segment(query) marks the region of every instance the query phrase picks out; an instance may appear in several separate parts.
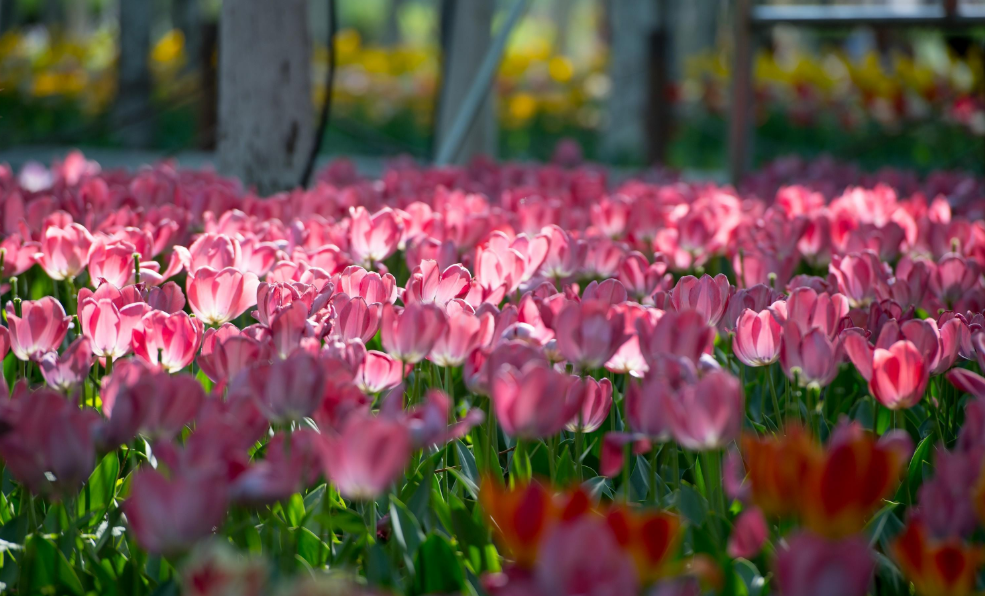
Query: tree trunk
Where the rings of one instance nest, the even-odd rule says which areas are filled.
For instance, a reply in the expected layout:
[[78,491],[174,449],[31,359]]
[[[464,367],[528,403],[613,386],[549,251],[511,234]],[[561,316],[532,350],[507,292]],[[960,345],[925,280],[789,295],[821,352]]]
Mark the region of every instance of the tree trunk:
[[647,109],[648,93],[649,51],[656,20],[654,0],[613,0],[607,3],[610,40],[609,72],[612,86],[607,107],[607,124],[601,144],[601,152],[607,159],[624,161],[643,156],[646,150],[646,132],[644,120]]
[[[491,43],[491,27],[495,4],[494,0],[454,0],[450,10],[443,11],[445,16],[451,13],[451,25],[443,28],[447,35],[447,47],[443,57],[443,79],[440,96],[437,135],[437,144],[439,148],[450,132],[455,118]],[[492,90],[479,111],[458,153],[453,162],[463,164],[478,155],[496,156],[496,123],[494,110],[495,92],[495,82]]]
[[311,97],[310,48],[307,24],[307,0],[237,0],[223,2],[220,23],[220,33],[218,166],[222,173],[239,177],[247,186],[255,186],[259,193],[266,194],[291,188],[298,184],[313,140],[314,112]]
[[153,117],[150,100],[152,83],[147,63],[148,55],[151,46],[152,2],[138,2],[123,0],[120,4],[120,55],[118,65],[118,89],[113,116],[115,133],[118,139],[124,146],[133,148],[149,146],[153,139]]

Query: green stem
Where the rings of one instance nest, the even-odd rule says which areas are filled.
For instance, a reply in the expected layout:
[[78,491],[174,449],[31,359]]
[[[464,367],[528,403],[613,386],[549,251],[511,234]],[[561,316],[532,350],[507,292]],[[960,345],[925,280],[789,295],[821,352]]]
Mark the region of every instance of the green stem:
[[650,481],[650,496],[654,505],[658,507],[662,499],[662,489],[658,490],[658,469],[659,461],[658,457],[659,447],[653,447],[649,453]]
[[766,367],[766,373],[769,379],[769,384],[774,410],[774,419],[775,425],[779,430],[782,426],[783,415],[780,408],[776,390],[772,364],[768,367]]

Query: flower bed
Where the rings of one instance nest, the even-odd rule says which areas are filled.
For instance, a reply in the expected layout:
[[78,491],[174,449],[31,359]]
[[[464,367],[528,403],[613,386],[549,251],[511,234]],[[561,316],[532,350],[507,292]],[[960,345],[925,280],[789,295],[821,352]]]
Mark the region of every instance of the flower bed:
[[220,176],[159,165],[133,173],[105,172],[76,152],[49,168],[0,169],[4,371],[1,409],[0,580],[15,594],[616,594],[968,594],[975,589],[985,553],[981,545],[985,343],[985,229],[981,180],[955,173],[865,175],[837,162],[776,162],[734,189],[651,174],[611,186],[604,169],[574,164],[575,153],[560,151],[568,166],[476,163],[467,168],[426,169],[395,161],[378,181],[363,179],[344,161],[325,169],[315,187],[260,199]]

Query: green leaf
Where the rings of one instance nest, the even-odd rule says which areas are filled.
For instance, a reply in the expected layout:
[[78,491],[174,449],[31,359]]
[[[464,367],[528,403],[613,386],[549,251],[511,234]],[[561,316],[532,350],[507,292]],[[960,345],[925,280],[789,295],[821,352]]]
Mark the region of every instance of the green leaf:
[[340,531],[351,534],[361,535],[366,533],[366,527],[365,522],[360,515],[352,510],[346,509],[333,509],[330,514],[318,513],[313,517],[325,528],[334,531]]
[[385,553],[379,543],[373,543],[367,547],[366,560],[366,576],[370,583],[379,586],[387,586],[392,585],[393,570]]
[[79,494],[77,511],[80,518],[92,513],[88,520],[88,525],[93,526],[103,520],[101,512],[108,509],[115,495],[117,478],[120,470],[120,465],[115,451],[104,456],[90,476],[86,486]]
[[688,485],[682,484],[677,496],[677,507],[681,514],[694,526],[701,526],[706,519],[708,508],[706,501],[701,495]]
[[28,551],[30,576],[29,575],[30,589],[29,593],[69,593],[79,596],[83,596],[84,590],[74,570],[64,556],[51,541],[36,535],[31,538],[27,547]]
[[611,482],[607,477],[597,476],[583,481],[582,486],[593,499],[597,499],[601,494],[611,499],[613,495]]
[[570,450],[574,446],[569,443],[563,445],[560,455],[557,462],[556,471],[556,485],[563,487],[575,482],[576,468]]
[[904,485],[905,491],[901,496],[906,496],[908,504],[913,504],[917,491],[922,483],[923,479],[923,475],[924,463],[930,463],[930,457],[934,442],[935,435],[931,434],[920,441],[915,450],[908,467]]
[[213,383],[211,379],[210,380],[201,369],[195,374],[195,379],[198,380],[201,385],[206,393],[207,394],[211,393],[213,387]]
[[745,593],[749,596],[760,596],[765,585],[765,581],[762,575],[756,566],[751,562],[745,559],[740,558],[734,560],[733,565],[736,575],[740,578],[743,585],[739,589],[745,588]]
[[462,475],[466,478],[470,480],[472,484],[477,486],[480,482],[479,478],[479,474],[475,458],[471,450],[460,440],[455,440],[455,447],[461,467]]
[[649,463],[644,456],[632,456],[635,462],[630,478],[630,486],[632,499],[636,501],[642,501],[646,499],[649,493]]
[[328,548],[322,540],[308,529],[302,527],[295,531],[295,535],[297,543],[297,554],[303,558],[310,565],[315,568],[322,566],[327,558]]
[[421,545],[415,558],[415,574],[411,592],[415,596],[427,594],[443,594],[460,593],[464,586],[464,572],[452,546],[447,539],[437,533],[431,533]]
[[450,468],[446,471],[453,476],[466,487],[473,499],[476,499],[478,494],[478,487],[476,483],[467,477],[460,471],[454,468]]
[[417,520],[408,508],[395,497],[390,496],[390,520],[395,540],[400,547],[407,566],[413,572],[413,559],[419,546],[424,539],[424,534]]
[[286,503],[284,508],[286,517],[292,527],[299,527],[305,518],[305,505],[302,496],[298,493],[293,493]]
[[881,508],[867,525],[866,530],[870,538],[869,544],[873,546],[878,543],[883,549],[888,551],[889,543],[903,528],[903,522],[895,515],[895,510],[900,504],[891,502]]

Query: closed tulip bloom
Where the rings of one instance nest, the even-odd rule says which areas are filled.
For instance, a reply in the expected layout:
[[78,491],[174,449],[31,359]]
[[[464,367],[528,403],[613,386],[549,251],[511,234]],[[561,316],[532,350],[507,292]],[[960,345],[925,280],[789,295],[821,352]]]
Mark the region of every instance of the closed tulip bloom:
[[[91,234],[82,225],[75,223],[69,223],[63,226],[53,225],[47,226],[42,234],[39,251],[34,257],[51,279],[56,280],[74,279],[87,265],[89,254],[93,241]],[[72,219],[66,215],[69,221]]]
[[200,383],[192,376],[185,374],[172,375],[164,371],[152,371],[125,360],[126,365],[114,369],[113,376],[104,383],[102,410],[107,419],[101,430],[100,444],[105,449],[113,449],[132,440],[138,433],[152,441],[170,441],[193,421],[207,399]]
[[159,471],[144,467],[133,475],[129,496],[123,505],[130,527],[139,545],[149,553],[173,556],[183,553],[200,541],[213,534],[213,529],[221,526],[226,514],[227,504],[227,487],[222,481],[207,475],[173,474],[169,479]]
[[413,303],[406,307],[398,314],[395,307],[390,304],[384,304],[382,318],[382,344],[387,353],[406,363],[414,364],[423,359],[431,350],[446,327],[445,315],[437,306]]
[[769,311],[765,310],[758,313],[746,308],[739,317],[735,326],[735,335],[732,346],[734,354],[740,361],[749,366],[755,367],[766,366],[774,362],[779,358],[782,334],[782,328]]
[[617,594],[636,594],[639,590],[640,579],[631,559],[626,556],[605,520],[599,517],[586,515],[568,523],[559,525],[544,541],[535,570],[536,579],[542,594],[588,594],[592,595]]
[[710,350],[715,338],[715,330],[709,326],[703,316],[692,310],[686,310],[682,312],[665,312],[655,323],[651,317],[641,317],[636,321],[640,350],[651,369],[660,364],[661,360],[667,357],[684,359],[696,365],[704,354]]
[[743,511],[736,519],[728,543],[727,551],[730,557],[751,559],[759,553],[768,537],[768,526],[761,510],[755,507]]
[[270,326],[271,320],[276,313],[296,301],[304,302],[310,311],[314,301],[315,293],[315,286],[296,282],[291,283],[277,282],[260,282],[257,288],[257,310],[252,312],[253,317],[265,326]]
[[784,299],[784,295],[763,284],[758,284],[751,287],[738,290],[729,298],[725,313],[719,323],[720,327],[727,331],[734,331],[739,316],[747,309],[757,313],[767,309],[775,302]]
[[542,232],[542,236],[549,239],[549,248],[538,272],[545,277],[559,280],[567,278],[577,273],[581,268],[586,257],[587,246],[583,240],[574,237],[556,224],[552,224]]
[[812,329],[819,329],[832,340],[842,329],[849,311],[849,302],[843,294],[820,293],[811,288],[801,287],[793,290],[785,302],[779,301],[772,304],[769,309],[781,324],[792,323],[796,326],[801,336],[805,335]]
[[270,336],[275,352],[281,359],[286,358],[300,347],[303,338],[314,336],[313,326],[308,320],[308,307],[300,300],[292,303],[276,312],[270,321]]
[[345,268],[339,276],[337,290],[352,298],[361,297],[365,299],[367,303],[393,303],[397,297],[397,290],[396,281],[392,274],[382,274],[354,265]]
[[829,272],[837,281],[839,291],[846,296],[851,304],[856,307],[865,306],[875,300],[891,297],[888,284],[889,274],[886,266],[873,251],[866,251],[847,255],[843,257],[835,255],[829,265]]
[[624,314],[612,308],[607,303],[594,301],[584,302],[571,301],[561,309],[554,322],[555,334],[559,351],[570,362],[580,367],[590,369],[602,367],[617,351],[627,339],[624,327]]
[[775,564],[775,576],[779,594],[783,596],[829,596],[835,594],[846,596],[866,596],[875,567],[875,560],[866,538],[859,536],[838,540],[830,540],[801,531],[786,539],[787,547],[778,552]]
[[399,216],[389,208],[384,208],[371,215],[364,207],[355,207],[350,209],[350,252],[353,258],[357,263],[368,266],[381,262],[391,255],[397,248],[401,238],[403,228]]
[[201,344],[203,329],[201,321],[181,312],[170,314],[155,310],[146,314],[132,331],[132,348],[135,354],[149,364],[162,367],[169,372],[176,372],[189,365],[195,357]]
[[22,302],[21,317],[16,316],[13,302],[8,302],[6,308],[10,345],[15,356],[21,360],[39,360],[48,352],[57,350],[66,334],[71,320],[66,314],[61,304],[52,297],[45,297],[39,300]]
[[374,394],[396,386],[402,381],[404,363],[383,352],[371,350],[367,352],[364,359],[356,371],[354,381],[361,390],[367,393]]
[[[846,331],[844,341],[847,354],[861,374],[868,381],[870,391],[874,398],[889,409],[907,409],[918,403],[923,396],[928,382],[930,372],[923,353],[910,340],[902,339],[884,347],[871,348],[860,333]],[[882,333],[879,344],[889,343]]]
[[674,389],[663,377],[656,375],[649,375],[644,378],[643,383],[631,382],[626,390],[625,403],[627,422],[632,430],[647,436],[657,441],[667,441],[670,437],[670,402],[674,397]]
[[364,415],[351,415],[338,436],[325,436],[323,443],[323,460],[327,476],[344,497],[359,500],[371,500],[383,493],[401,475],[409,460],[412,448],[409,430],[403,423],[376,416]]
[[54,352],[50,352],[41,358],[40,365],[42,374],[47,384],[51,387],[65,392],[84,381],[88,374],[94,360],[89,340],[84,337],[80,337],[70,344],[61,356]]
[[413,302],[418,302],[437,305],[443,307],[452,299],[462,298],[468,293],[472,279],[468,270],[460,264],[454,264],[440,271],[436,262],[432,260],[424,260],[414,271],[407,283],[403,299],[405,304]]
[[112,300],[87,298],[79,304],[78,316],[82,334],[89,339],[92,352],[99,357],[115,360],[127,354],[131,350],[132,330],[151,309],[147,303],[137,302],[119,308]]
[[527,439],[533,439],[551,436],[559,432],[575,416],[582,406],[580,400],[585,397],[579,393],[569,394],[570,377],[551,368],[535,365],[518,370],[507,365],[494,374],[492,384],[492,400],[497,419],[506,435]]
[[380,327],[382,308],[381,303],[368,303],[364,298],[357,296],[350,300],[339,310],[336,323],[331,334],[344,341],[358,339],[365,343],[371,340],[376,334]]
[[711,371],[695,384],[683,386],[669,401],[669,425],[672,436],[685,448],[696,451],[701,451],[720,448],[737,439],[741,430],[744,411],[742,389],[738,380],[732,375],[724,371]]
[[231,324],[227,323],[219,327],[206,329],[202,339],[201,353],[196,360],[202,371],[210,380],[223,386],[241,371],[258,362],[269,360],[269,348]]
[[802,335],[797,325],[788,322],[784,327],[779,360],[782,368],[789,379],[798,381],[802,387],[813,386],[822,387],[828,385],[837,375],[839,365],[843,357],[843,348],[841,339],[831,340],[821,329],[815,328]]
[[186,289],[188,302],[194,314],[207,325],[218,325],[236,318],[256,303],[259,282],[255,274],[248,272],[243,273],[231,267],[217,271],[208,267],[202,267],[187,279]]
[[713,278],[708,275],[704,275],[699,279],[689,275],[682,277],[672,291],[671,296],[671,301],[676,311],[693,310],[699,313],[708,325],[715,326],[721,320],[728,302],[730,293],[730,285],[727,277],[722,273]]
[[573,432],[581,428],[582,432],[587,433],[593,432],[602,426],[603,422],[607,419],[612,405],[612,385],[608,378],[598,381],[591,377],[585,377],[572,382],[568,392],[580,392],[582,396],[570,398],[570,401],[581,401],[582,405],[580,412],[566,425],[566,429]]
[[447,326],[432,348],[429,357],[432,363],[440,367],[456,367],[461,366],[472,351],[488,344],[491,340],[495,321],[493,315],[488,312],[478,315],[463,309],[450,314],[447,318]]
[[980,545],[970,543],[958,537],[947,537],[939,539],[930,536],[924,523],[916,515],[900,533],[892,544],[892,551],[905,578],[913,583],[918,594],[941,596],[969,596],[976,593],[977,574],[985,560],[985,552]]
[[134,253],[136,249],[133,245],[122,242],[115,242],[108,245],[100,240],[93,245],[88,258],[88,269],[91,286],[97,287],[105,281],[119,287],[127,285],[134,276],[135,270]]
[[241,393],[250,395],[256,400],[259,407],[273,424],[300,420],[311,415],[319,405],[323,397],[326,379],[324,370],[318,360],[305,352],[296,352],[285,360],[276,359],[271,362],[259,364],[243,371],[231,382],[230,393]]

